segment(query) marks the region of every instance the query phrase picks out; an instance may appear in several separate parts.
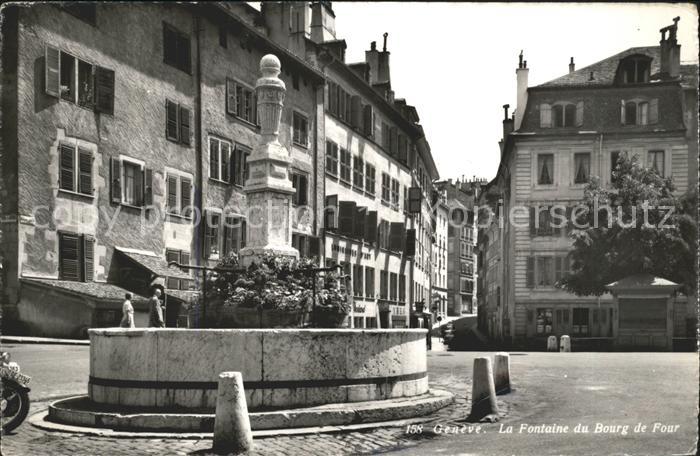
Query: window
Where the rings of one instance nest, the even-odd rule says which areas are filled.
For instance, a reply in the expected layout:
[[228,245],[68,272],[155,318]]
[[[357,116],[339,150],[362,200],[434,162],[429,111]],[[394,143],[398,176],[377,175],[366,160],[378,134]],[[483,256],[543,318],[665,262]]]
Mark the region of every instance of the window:
[[462,293],[466,293],[468,294],[473,292],[473,281],[467,278],[461,277],[460,280],[460,292]]
[[583,184],[588,182],[590,177],[590,172],[591,158],[590,153],[574,153],[574,163],[575,173],[574,184]]
[[537,267],[536,282],[538,286],[543,287],[548,287],[554,285],[554,278],[553,257],[537,257]]
[[624,125],[642,125],[654,124],[658,122],[658,99],[652,99],[648,100],[633,100],[629,101],[621,100],[621,123]]
[[374,298],[375,294],[375,272],[374,268],[370,267],[365,267],[365,296],[368,298]]
[[537,314],[535,323],[536,327],[536,333],[540,335],[552,334],[553,322],[553,315],[552,308],[537,308],[536,312]]
[[358,189],[362,189],[364,186],[364,160],[358,156],[353,156],[353,186]]
[[167,205],[166,210],[168,214],[180,215],[187,218],[191,217],[192,211],[192,177],[173,173],[166,173],[167,199]]
[[246,234],[247,224],[245,218],[237,216],[227,216],[224,218],[223,233],[223,251],[224,255],[228,255],[230,253],[238,253],[246,244]]
[[240,144],[235,144],[232,152],[231,165],[231,174],[232,183],[235,185],[243,186],[249,177],[249,170],[247,162],[247,159],[251,152],[249,148]]
[[227,79],[226,93],[226,112],[251,124],[257,125],[256,99],[254,90],[234,80]]
[[59,188],[66,191],[78,193],[85,195],[93,195],[92,169],[93,157],[92,153],[88,150],[71,145],[61,144],[59,148]]
[[395,179],[391,179],[391,205],[394,210],[399,210],[400,188],[399,182]]
[[381,129],[382,135],[382,146],[385,151],[385,152],[390,153],[391,149],[391,140],[390,129],[389,125],[383,122],[382,123],[382,131]]
[[305,148],[308,146],[308,121],[306,117],[299,113],[295,111],[293,114],[293,143],[297,145],[301,146]]
[[208,258],[219,255],[219,228],[221,220],[221,214],[216,212],[206,211],[205,242],[205,247],[204,252],[205,258]]
[[386,173],[382,173],[382,192],[381,196],[382,202],[387,203],[385,204],[390,204],[391,192],[391,180],[390,176]]
[[538,166],[537,181],[539,185],[553,185],[553,162],[554,154],[538,154]]
[[114,71],[86,62],[56,48],[47,45],[45,49],[45,93],[50,96],[65,100],[98,112],[112,115],[114,108],[114,96],[115,80]]
[[381,220],[378,227],[379,235],[379,239],[378,243],[380,248],[387,249],[387,251],[390,247],[390,223],[385,220]]
[[223,26],[219,26],[218,31],[218,37],[220,46],[224,48],[227,48],[227,31],[225,27]]
[[661,176],[665,176],[665,155],[663,150],[652,150],[648,152],[648,161],[649,167],[655,171]]
[[379,298],[384,300],[388,299],[388,272],[386,271],[380,271],[380,294]]
[[304,206],[308,204],[308,175],[292,172],[291,171],[290,176],[292,180],[292,185],[296,192],[292,196],[292,204],[296,206]]
[[326,172],[336,177],[338,173],[338,145],[330,141],[326,141]]
[[[183,265],[190,265],[190,253],[185,251],[170,249],[166,249],[166,260],[168,263],[173,262]],[[168,277],[166,287],[167,289],[176,290],[188,290],[193,288],[194,284],[192,280],[186,279],[181,279]]]
[[178,31],[170,25],[163,23],[163,33],[164,61],[165,63],[189,74],[191,66],[190,58],[190,41],[187,35]]
[[589,331],[589,308],[573,308],[573,325],[572,330],[573,334],[578,335],[588,335]]
[[352,111],[351,95],[336,83],[329,81],[328,84],[328,100],[327,107],[328,111],[338,119],[349,123],[351,121]]
[[166,139],[187,145],[191,144],[190,131],[191,120],[190,115],[190,110],[183,106],[169,100],[166,100]]
[[225,182],[228,182],[230,178],[230,167],[231,143],[214,137],[210,137],[209,142],[209,177],[212,179]]
[[365,191],[374,197],[375,192],[376,170],[373,166],[368,163],[366,164],[365,185]]
[[129,205],[136,206],[141,206],[143,203],[143,165],[129,161],[123,161],[122,166],[123,178],[122,176],[123,190],[122,202]]
[[59,232],[59,276],[60,280],[81,281],[86,282],[94,280],[94,237],[87,235]]
[[390,273],[389,295],[389,299],[392,301],[397,301],[397,284],[398,278],[397,274],[392,272],[393,273]]
[[624,84],[641,83],[649,82],[650,66],[650,58],[644,56],[642,57],[632,57],[624,59],[620,64],[618,72],[618,81]]
[[145,167],[143,162],[126,157],[120,157],[118,158],[111,158],[111,174],[110,178],[111,182],[111,202],[119,204],[125,204],[133,206],[147,206],[152,204],[152,170]]
[[613,173],[615,172],[618,162],[620,158],[620,152],[618,151],[612,151],[610,161],[611,165],[610,176],[610,180],[613,181]]
[[340,148],[340,179],[350,184],[351,178],[351,154],[348,150]]
[[364,275],[363,266],[359,265],[353,265],[353,290],[354,296],[362,297],[364,289],[363,282]]
[[558,255],[556,256],[531,256],[527,258],[526,279],[526,285],[529,288],[542,287],[549,287],[553,286],[563,278],[570,273],[571,263],[569,255]]

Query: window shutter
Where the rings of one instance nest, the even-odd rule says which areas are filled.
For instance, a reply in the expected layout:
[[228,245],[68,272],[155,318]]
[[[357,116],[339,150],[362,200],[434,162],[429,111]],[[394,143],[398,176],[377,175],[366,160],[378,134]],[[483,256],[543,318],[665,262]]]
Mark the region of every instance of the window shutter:
[[121,203],[121,163],[119,159],[112,157],[111,160],[111,201],[117,203]]
[[79,192],[83,194],[91,195],[93,194],[92,173],[92,164],[93,158],[91,153],[87,150],[78,148],[79,184]]
[[60,188],[65,190],[72,191],[76,191],[74,183],[75,181],[74,170],[74,154],[75,150],[72,146],[64,145],[60,145],[60,167],[59,180]]
[[366,216],[365,222],[365,226],[364,241],[371,243],[376,243],[377,239],[377,222],[378,220],[377,215],[377,211],[369,211]]
[[[181,215],[188,217],[190,216],[192,208],[190,207],[192,203],[191,193],[192,191],[192,184],[190,179],[184,177],[180,179],[181,193]],[[188,206],[190,209],[188,210]]]
[[180,140],[183,144],[190,145],[190,110],[184,107],[180,106],[179,108],[180,112]]
[[112,115],[114,111],[115,83],[115,75],[114,71],[99,66],[95,68],[95,105],[96,111],[103,113]]
[[400,252],[404,251],[404,243],[405,227],[404,223],[398,222],[392,222],[390,226],[390,235],[389,246],[390,250]]
[[570,314],[569,309],[564,309],[563,313],[564,323],[566,325],[570,324],[569,323],[570,318],[569,317]]
[[374,120],[373,109],[372,105],[365,105],[363,108],[363,131],[366,136],[374,136]]
[[526,288],[534,288],[535,268],[535,257],[529,256],[527,257],[526,276]]
[[236,115],[236,97],[235,82],[227,78],[226,85],[226,112],[232,115]]
[[210,236],[211,213],[205,210],[202,216],[202,223],[205,223],[204,230],[205,234],[203,238],[204,247],[203,252],[203,256],[205,259],[209,258],[211,249]]
[[406,164],[408,159],[408,153],[407,140],[406,136],[399,134],[398,137],[398,158],[402,163]]
[[152,182],[153,178],[152,175],[153,173],[151,168],[145,168],[143,176],[144,180],[144,205],[149,206],[153,204],[153,193]]
[[84,268],[83,281],[88,282],[94,281],[94,238],[87,235],[83,237],[83,254],[84,262],[83,266]]
[[234,226],[235,222],[233,217],[225,217],[225,222],[223,228],[223,248],[222,252],[224,256],[231,252],[235,247],[233,240],[233,236]]
[[316,237],[310,237],[308,238],[309,244],[309,256],[318,258],[320,255],[320,238]]
[[334,230],[338,229],[338,195],[327,195],[325,199],[325,210],[324,225],[325,229],[330,230]]
[[361,99],[359,95],[355,95],[351,97],[351,123],[352,127],[358,130],[362,128],[363,124],[363,112]]
[[349,236],[353,236],[355,230],[354,226],[355,222],[356,207],[356,203],[353,201],[340,201],[338,206],[339,210],[338,227],[340,233]]
[[654,98],[649,101],[649,105],[648,122],[650,124],[654,124],[658,123],[658,99]]
[[416,248],[416,229],[406,229],[406,240],[404,254],[408,257],[414,257]]
[[537,235],[536,218],[536,207],[531,206],[530,209],[530,219],[529,223],[530,227],[530,234],[531,236],[535,236]]
[[45,50],[45,94],[58,98],[60,93],[60,51],[52,46],[46,45]]
[[584,105],[583,101],[579,101],[576,106],[576,126],[580,126],[579,127],[583,125],[583,113]]
[[258,108],[257,97],[257,92],[253,90],[252,99],[251,115],[252,117],[251,122],[255,124],[255,125],[259,127],[260,125],[258,117],[258,113],[257,108]]
[[534,311],[530,309],[528,309],[527,312],[527,319],[528,323],[533,323],[534,317]]
[[166,138],[171,140],[178,141],[178,130],[179,132],[178,123],[178,105],[170,100],[166,100]]
[[246,245],[247,227],[247,223],[245,219],[241,219],[240,226],[241,226],[240,230],[240,247],[241,249],[245,247]]
[[556,309],[555,313],[556,315],[556,323],[560,325],[563,323],[562,314],[562,309]]
[[356,212],[354,228],[354,237],[360,240],[364,239],[366,227],[367,207],[357,207]]
[[390,154],[395,157],[398,155],[398,132],[396,128],[395,127],[391,127],[390,132],[390,138],[391,142],[390,147]]
[[60,278],[63,280],[71,280],[76,281],[80,280],[80,239],[77,235],[63,234],[59,234],[59,255],[60,261],[59,268]]
[[625,100],[621,100],[620,111],[620,121],[622,125],[625,125]]
[[540,105],[540,128],[549,128],[552,126],[551,105],[544,103]]
[[167,175],[167,206],[166,211],[170,213],[179,213],[177,206],[177,190],[178,184],[176,176]]
[[225,182],[234,182],[234,168],[233,163],[234,161],[231,156],[231,148],[228,143],[221,142],[220,146],[221,152],[221,180]]
[[554,283],[555,283],[561,280],[563,276],[564,270],[564,262],[563,264],[564,257],[560,256],[556,256],[554,257],[555,265],[555,272]]

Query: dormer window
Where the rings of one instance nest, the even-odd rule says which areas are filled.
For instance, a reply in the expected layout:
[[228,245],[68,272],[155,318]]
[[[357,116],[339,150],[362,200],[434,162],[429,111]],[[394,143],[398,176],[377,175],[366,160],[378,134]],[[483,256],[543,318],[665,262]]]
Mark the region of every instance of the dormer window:
[[618,70],[618,82],[622,84],[628,84],[645,83],[649,82],[651,58],[646,56],[631,56],[621,60]]

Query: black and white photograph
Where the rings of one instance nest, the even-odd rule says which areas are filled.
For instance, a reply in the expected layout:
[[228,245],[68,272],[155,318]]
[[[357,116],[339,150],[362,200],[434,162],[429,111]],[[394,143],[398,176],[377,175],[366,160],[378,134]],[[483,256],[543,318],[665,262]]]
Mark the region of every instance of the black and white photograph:
[[269,456],[401,455],[406,456],[692,456],[698,453],[700,358],[698,343],[699,10],[695,2],[607,3],[346,2],[342,1],[9,2],[0,5],[0,340],[1,417],[0,456],[242,455]]

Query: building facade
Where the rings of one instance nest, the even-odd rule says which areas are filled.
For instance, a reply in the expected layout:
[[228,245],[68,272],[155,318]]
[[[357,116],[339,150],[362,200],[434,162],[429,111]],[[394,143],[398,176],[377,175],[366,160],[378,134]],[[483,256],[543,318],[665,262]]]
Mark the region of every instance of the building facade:
[[[574,296],[554,286],[570,268],[569,255],[572,241],[567,235],[571,227],[556,229],[545,211],[534,212],[535,207],[572,206],[583,199],[583,189],[592,176],[596,176],[605,184],[609,184],[617,157],[624,153],[637,157],[640,163],[671,179],[679,195],[697,187],[697,65],[681,65],[675,24],[662,29],[661,45],[632,48],[577,71],[571,61],[568,74],[537,87],[528,87],[528,66],[522,55],[517,69],[517,110],[509,117],[507,104],[503,124],[502,157],[497,176],[482,195],[481,204],[490,206],[495,216],[479,235],[481,255],[480,262],[484,294],[480,304],[486,312],[489,333],[492,337],[543,344],[547,336],[567,334],[578,340],[617,337],[618,311],[616,300],[607,294],[599,298]],[[675,299],[672,330],[675,337],[684,337],[694,317],[685,297]],[[669,348],[670,333],[657,341],[641,338],[631,343],[637,347]]]
[[[3,8],[2,183],[3,324],[6,329],[50,336],[84,336],[87,327],[116,325],[121,317],[121,302],[127,290],[135,293],[135,309],[145,315],[145,297],[155,285],[162,288],[167,298],[166,324],[181,325],[184,308],[197,297],[202,277],[167,265],[171,262],[209,267],[245,246],[249,209],[243,189],[248,173],[246,158],[260,138],[255,93],[261,56],[272,53],[281,60],[286,91],[279,140],[290,152],[293,198],[292,243],[302,256],[319,257],[322,263],[343,263],[352,280],[355,302],[353,324],[359,327],[405,326],[415,300],[430,297],[433,229],[422,214],[428,212],[431,183],[437,172],[415,108],[394,97],[389,76],[389,51],[372,46],[361,64],[344,63],[344,41],[335,39],[334,14],[329,2],[263,3],[260,11],[244,3],[213,3],[197,5],[139,5],[130,9],[117,4],[46,5]],[[421,210],[409,215],[406,203],[410,187],[422,188]]]

